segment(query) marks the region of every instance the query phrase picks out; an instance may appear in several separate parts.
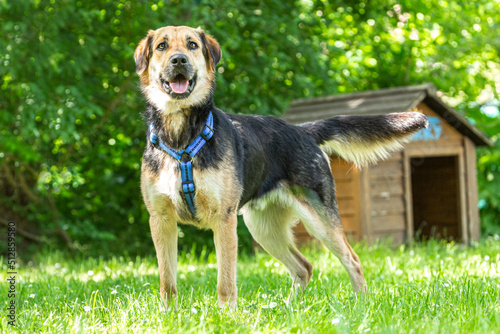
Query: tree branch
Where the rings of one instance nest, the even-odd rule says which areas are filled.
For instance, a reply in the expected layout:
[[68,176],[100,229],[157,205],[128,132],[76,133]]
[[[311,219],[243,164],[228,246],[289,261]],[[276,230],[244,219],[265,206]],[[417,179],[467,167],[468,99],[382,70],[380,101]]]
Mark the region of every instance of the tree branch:
[[[19,228],[19,227],[16,226],[16,233],[26,238],[27,239],[34,241],[38,243],[41,243],[42,241],[40,237],[36,235]],[[0,223],[3,225],[8,226],[9,221],[3,218],[0,218]]]

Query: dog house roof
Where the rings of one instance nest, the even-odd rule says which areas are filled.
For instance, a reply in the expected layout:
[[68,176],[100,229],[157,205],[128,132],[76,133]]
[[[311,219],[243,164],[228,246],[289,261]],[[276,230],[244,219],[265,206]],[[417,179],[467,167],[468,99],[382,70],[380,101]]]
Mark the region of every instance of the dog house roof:
[[423,102],[446,121],[452,125],[455,129],[472,140],[476,145],[481,146],[487,145],[492,147],[492,143],[486,135],[467,121],[465,117],[442,101],[436,94],[436,87],[432,84],[428,83],[426,84],[384,89],[316,98],[294,100],[291,104],[290,109],[284,114],[282,118],[289,123],[295,124],[332,117],[338,115],[363,115],[380,114],[398,112],[404,112],[413,110],[419,103]]

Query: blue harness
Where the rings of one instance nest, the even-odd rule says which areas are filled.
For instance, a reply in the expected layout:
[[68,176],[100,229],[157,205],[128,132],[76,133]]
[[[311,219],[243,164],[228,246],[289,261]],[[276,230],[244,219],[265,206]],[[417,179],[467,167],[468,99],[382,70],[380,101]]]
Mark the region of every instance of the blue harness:
[[[192,161],[194,157],[207,141],[211,139],[214,133],[213,128],[213,119],[212,112],[210,112],[204,129],[200,135],[184,150],[178,151],[169,147],[159,140],[155,133],[153,124],[150,125],[150,140],[153,145],[158,146],[179,162],[182,180],[182,189],[188,206],[191,212],[196,219],[196,211],[194,203],[194,197],[196,191],[193,178]],[[189,158],[185,157],[183,160],[183,154],[187,154]]]

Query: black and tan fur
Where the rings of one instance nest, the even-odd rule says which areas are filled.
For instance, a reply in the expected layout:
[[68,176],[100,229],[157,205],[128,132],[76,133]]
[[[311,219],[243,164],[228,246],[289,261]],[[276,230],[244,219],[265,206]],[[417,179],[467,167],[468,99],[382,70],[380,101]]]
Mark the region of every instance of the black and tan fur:
[[134,54],[142,90],[147,100],[146,121],[154,125],[160,140],[171,147],[181,151],[201,133],[210,110],[214,117],[214,135],[193,159],[193,171],[196,188],[195,204],[199,221],[190,213],[181,191],[181,178],[178,163],[169,155],[148,142],[143,157],[141,183],[143,197],[150,215],[150,226],[159,264],[161,295],[171,301],[176,295],[177,223],[188,224],[213,229],[217,256],[219,306],[236,305],[237,213],[241,212],[253,237],[272,255],[286,266],[293,280],[294,289],[305,288],[312,276],[312,266],[294,245],[292,228],[300,219],[305,225],[306,229],[338,257],[348,272],[355,291],[363,291],[366,285],[360,261],[346,240],[336,202],[334,180],[330,168],[328,154],[334,154],[360,165],[372,163],[398,149],[408,136],[428,124],[424,115],[417,113],[390,114],[381,116],[342,116],[295,126],[273,117],[227,114],[214,107],[215,69],[221,57],[221,50],[216,40],[199,29],[169,26],[150,32],[139,44]]

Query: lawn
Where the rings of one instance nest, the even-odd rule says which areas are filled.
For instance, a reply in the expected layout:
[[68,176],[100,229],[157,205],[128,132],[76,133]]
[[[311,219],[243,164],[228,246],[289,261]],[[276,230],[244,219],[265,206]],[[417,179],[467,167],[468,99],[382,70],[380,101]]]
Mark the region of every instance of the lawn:
[[[346,332],[363,333],[496,333],[500,332],[500,243],[497,236],[470,247],[434,241],[391,248],[386,242],[371,246],[363,243],[354,246],[362,261],[370,290],[367,298],[356,298],[350,285],[347,275],[336,258],[323,249],[303,250],[314,267],[313,278],[302,298],[298,298],[289,307],[284,303],[292,283],[283,266],[265,253],[240,257],[238,269],[239,300],[237,310],[217,309],[216,274],[215,253],[179,256],[178,285],[180,296],[177,312],[163,310],[159,298],[159,281],[156,261],[154,257],[69,260],[57,253],[38,255],[33,262],[19,264],[16,287],[17,331],[27,333],[152,333],[227,332],[342,333]],[[13,332],[6,315],[8,288],[6,258],[2,262],[0,294],[3,306],[0,324],[3,333]]]

